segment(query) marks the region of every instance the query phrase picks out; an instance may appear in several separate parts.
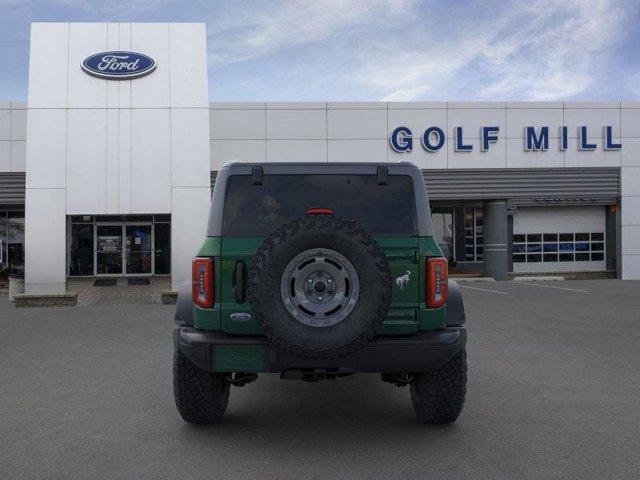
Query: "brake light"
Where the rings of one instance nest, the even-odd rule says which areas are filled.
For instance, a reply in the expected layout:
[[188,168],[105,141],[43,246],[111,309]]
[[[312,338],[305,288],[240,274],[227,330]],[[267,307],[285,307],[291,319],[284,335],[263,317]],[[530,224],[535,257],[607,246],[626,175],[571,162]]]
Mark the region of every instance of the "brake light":
[[429,308],[438,308],[444,305],[447,301],[448,289],[448,264],[446,258],[427,258],[427,269],[426,303]]
[[197,257],[193,260],[192,267],[192,297],[194,304],[202,308],[212,308],[215,302],[214,295],[214,264],[212,258]]
[[329,208],[309,208],[307,211],[307,216],[316,215],[334,215],[334,210]]

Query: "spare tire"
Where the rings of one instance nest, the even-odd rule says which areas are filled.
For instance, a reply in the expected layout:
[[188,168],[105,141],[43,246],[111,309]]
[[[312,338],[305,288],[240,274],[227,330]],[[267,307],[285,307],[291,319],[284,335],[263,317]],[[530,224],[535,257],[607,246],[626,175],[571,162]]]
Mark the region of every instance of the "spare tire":
[[266,335],[288,353],[299,358],[336,358],[348,355],[370,340],[381,326],[390,304],[392,289],[390,268],[383,251],[373,238],[353,221],[321,215],[295,220],[280,227],[267,237],[254,256],[248,282],[248,299],[255,317],[261,325]]

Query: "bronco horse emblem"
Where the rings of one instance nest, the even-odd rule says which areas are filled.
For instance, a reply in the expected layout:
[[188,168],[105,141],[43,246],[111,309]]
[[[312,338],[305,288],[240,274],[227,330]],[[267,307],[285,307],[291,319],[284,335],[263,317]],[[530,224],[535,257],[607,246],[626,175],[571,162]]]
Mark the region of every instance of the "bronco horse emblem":
[[411,278],[411,273],[410,271],[406,271],[404,275],[397,277],[395,281],[397,286],[402,290],[406,284],[408,284]]

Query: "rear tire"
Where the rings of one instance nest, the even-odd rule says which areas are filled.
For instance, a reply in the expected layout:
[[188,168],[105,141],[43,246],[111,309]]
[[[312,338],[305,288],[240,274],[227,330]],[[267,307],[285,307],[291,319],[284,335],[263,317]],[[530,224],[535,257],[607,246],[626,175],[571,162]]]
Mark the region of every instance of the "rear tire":
[[416,373],[410,387],[412,404],[415,412],[419,420],[426,423],[437,424],[451,423],[457,419],[461,412],[465,401],[467,374],[466,349],[463,348],[447,363],[436,371],[427,373]]
[[180,414],[186,422],[197,424],[213,424],[221,421],[227,408],[230,390],[230,384],[225,375],[220,373],[207,372],[197,367],[181,351],[175,351],[173,359],[173,375],[175,403]]

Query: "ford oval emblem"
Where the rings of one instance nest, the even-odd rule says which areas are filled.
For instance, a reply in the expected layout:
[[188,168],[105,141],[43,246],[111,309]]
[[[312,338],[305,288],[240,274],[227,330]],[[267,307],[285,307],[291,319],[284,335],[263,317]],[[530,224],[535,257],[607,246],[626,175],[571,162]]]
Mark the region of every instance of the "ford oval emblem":
[[251,319],[251,315],[248,313],[242,312],[238,312],[236,313],[232,313],[230,316],[231,320],[241,322],[247,321]]
[[134,52],[122,51],[110,51],[95,54],[88,57],[82,62],[82,68],[86,73],[100,78],[117,80],[137,78],[151,73],[156,67],[156,62],[150,57],[146,55]]

